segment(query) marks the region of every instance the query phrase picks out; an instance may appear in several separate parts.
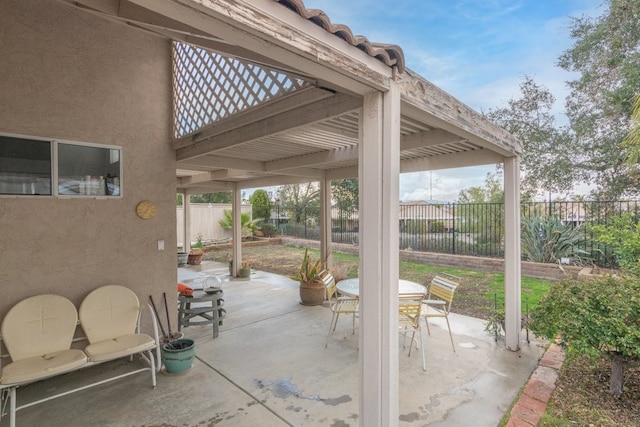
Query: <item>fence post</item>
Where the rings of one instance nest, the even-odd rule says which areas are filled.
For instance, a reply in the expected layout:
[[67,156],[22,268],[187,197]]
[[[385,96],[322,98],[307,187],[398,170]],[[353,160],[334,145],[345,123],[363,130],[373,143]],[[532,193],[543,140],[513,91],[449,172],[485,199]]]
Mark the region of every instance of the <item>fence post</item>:
[[452,210],[452,218],[453,216],[452,225],[452,254],[456,254],[456,243],[455,245],[456,239],[455,233],[456,223],[456,205],[454,202]]

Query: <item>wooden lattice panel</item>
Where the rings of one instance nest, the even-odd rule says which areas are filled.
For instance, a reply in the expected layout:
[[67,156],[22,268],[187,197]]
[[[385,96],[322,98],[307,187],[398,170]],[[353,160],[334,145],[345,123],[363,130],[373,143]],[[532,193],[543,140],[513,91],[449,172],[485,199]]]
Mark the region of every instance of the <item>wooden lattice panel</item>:
[[309,82],[296,77],[292,77],[277,71],[236,59],[227,57],[190,45],[176,42],[173,46],[174,121],[175,136],[180,137],[194,132],[215,122],[252,107],[308,86]]

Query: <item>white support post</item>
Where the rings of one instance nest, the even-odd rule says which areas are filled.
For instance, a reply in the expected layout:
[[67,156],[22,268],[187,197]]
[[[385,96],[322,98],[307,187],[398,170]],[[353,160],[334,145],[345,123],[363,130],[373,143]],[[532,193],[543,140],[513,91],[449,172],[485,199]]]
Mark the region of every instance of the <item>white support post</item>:
[[191,221],[190,204],[190,195],[186,188],[182,190],[183,200],[183,231],[182,229],[183,237],[183,250],[185,253],[189,253],[190,249]]
[[242,261],[242,228],[241,219],[242,209],[241,190],[236,186],[233,191],[232,206],[232,214],[233,222],[232,235],[233,241],[232,245],[233,259],[232,277],[236,277]]
[[332,219],[331,215],[332,211],[331,204],[331,181],[324,178],[320,181],[320,258],[326,262],[326,268],[331,270],[333,266],[332,245],[332,238],[331,227]]
[[398,300],[399,259],[398,244],[399,163],[400,134],[400,95],[397,87],[392,85],[389,92],[372,94],[365,97],[360,119],[359,170],[360,254],[360,367],[359,426],[369,426],[392,427],[398,425],[399,409],[399,389]]
[[520,347],[521,313],[521,250],[520,227],[520,162],[518,157],[505,158],[504,165],[505,210],[505,340],[506,348],[513,351],[518,351]]

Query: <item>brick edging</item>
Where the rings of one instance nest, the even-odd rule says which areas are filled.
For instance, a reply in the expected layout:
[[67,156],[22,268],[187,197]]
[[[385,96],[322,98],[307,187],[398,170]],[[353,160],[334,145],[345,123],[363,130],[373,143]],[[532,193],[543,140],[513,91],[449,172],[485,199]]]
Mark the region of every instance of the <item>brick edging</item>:
[[558,375],[564,361],[564,352],[558,344],[552,343],[540,360],[537,367],[532,374],[524,388],[520,397],[511,410],[507,427],[524,427],[537,426],[547,407],[548,402],[554,392]]

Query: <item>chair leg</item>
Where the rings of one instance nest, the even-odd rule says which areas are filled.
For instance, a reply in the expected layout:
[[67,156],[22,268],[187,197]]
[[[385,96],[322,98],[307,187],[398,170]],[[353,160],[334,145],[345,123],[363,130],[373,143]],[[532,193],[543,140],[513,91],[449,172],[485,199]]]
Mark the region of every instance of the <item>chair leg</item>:
[[447,325],[450,338],[450,339],[454,353],[456,352],[455,347],[455,346],[452,335],[451,328],[449,323],[448,316],[445,316],[445,318]]
[[325,348],[329,347],[328,346],[328,341],[330,336],[333,331],[335,331],[335,323],[337,323],[337,317],[335,311],[333,314],[329,328],[329,331],[326,338]]
[[[155,364],[156,362],[153,353],[153,349],[149,350],[148,351],[150,364],[152,379],[152,383],[154,389],[157,385],[156,380],[156,369]],[[159,360],[157,363],[161,363]]]
[[16,423],[16,388],[18,387],[11,387],[10,389],[9,387],[10,413],[10,427],[15,427]]
[[428,335],[430,335],[430,330],[428,322],[428,319],[426,315],[424,318],[426,326],[428,331]]
[[423,371],[426,371],[426,365],[424,349],[424,342],[422,334],[422,330],[420,328],[419,332],[420,342],[421,347],[422,359]]
[[415,329],[412,334],[410,342],[410,346],[408,354],[409,358],[410,357],[413,344],[415,337]]
[[352,315],[352,335],[355,335],[355,312],[353,312]]

